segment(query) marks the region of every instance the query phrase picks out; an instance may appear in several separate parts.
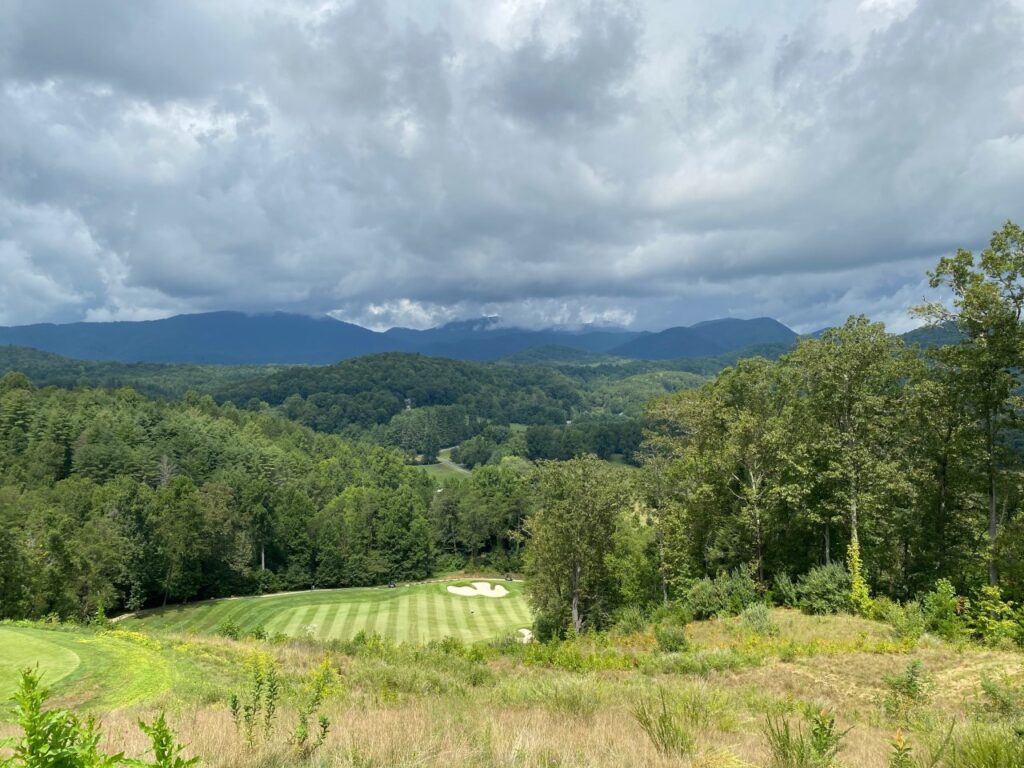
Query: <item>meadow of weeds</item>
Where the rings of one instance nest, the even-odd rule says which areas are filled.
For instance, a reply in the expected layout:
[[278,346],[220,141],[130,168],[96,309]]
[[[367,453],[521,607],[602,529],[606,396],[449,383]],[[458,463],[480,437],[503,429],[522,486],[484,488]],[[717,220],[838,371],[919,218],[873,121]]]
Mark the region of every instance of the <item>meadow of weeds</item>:
[[[154,738],[136,722],[155,728],[161,714],[174,739],[163,736],[164,754],[210,766],[484,766],[769,766],[787,768],[944,766],[948,768],[1019,768],[1024,765],[1024,656],[1017,652],[923,637],[909,639],[884,623],[848,616],[808,616],[789,609],[757,610],[743,616],[705,620],[670,629],[671,619],[647,622],[636,617],[616,632],[523,646],[510,638],[472,645],[449,639],[420,645],[400,644],[368,633],[343,641],[238,639],[167,634],[112,638],[107,631],[30,628],[88,645],[104,638],[143,647],[172,672],[168,684],[148,698],[111,707],[105,688],[117,686],[116,669],[96,674],[69,674],[54,683],[50,705],[77,709],[81,718],[95,716],[96,752],[154,764]],[[0,734],[18,740],[21,732],[13,714],[7,714]]]

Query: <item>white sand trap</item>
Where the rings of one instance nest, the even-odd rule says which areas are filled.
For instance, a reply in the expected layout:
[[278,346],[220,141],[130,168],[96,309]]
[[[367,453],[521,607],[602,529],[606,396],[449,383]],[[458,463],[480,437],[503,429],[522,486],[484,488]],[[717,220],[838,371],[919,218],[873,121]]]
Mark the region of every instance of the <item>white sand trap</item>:
[[517,642],[523,644],[527,644],[532,642],[534,638],[533,632],[527,628],[522,628],[518,630],[518,637],[516,638]]
[[473,582],[472,586],[447,586],[447,592],[460,596],[471,597],[480,596],[494,598],[498,598],[503,597],[509,594],[508,590],[502,585],[483,581]]

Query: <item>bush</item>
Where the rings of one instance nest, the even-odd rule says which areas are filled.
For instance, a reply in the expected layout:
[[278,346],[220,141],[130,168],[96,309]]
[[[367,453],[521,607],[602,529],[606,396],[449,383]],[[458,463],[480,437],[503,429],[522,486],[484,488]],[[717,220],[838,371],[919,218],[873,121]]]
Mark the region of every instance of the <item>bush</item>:
[[772,596],[776,605],[792,608],[797,607],[799,599],[796,586],[790,577],[787,573],[780,573],[775,576],[773,583]]
[[11,747],[13,755],[9,758],[0,758],[0,765],[12,768],[113,768],[122,763],[138,768],[188,768],[198,762],[197,758],[186,759],[180,756],[185,748],[177,742],[173,731],[168,725],[162,712],[151,725],[139,720],[140,729],[150,738],[154,762],[135,760],[125,760],[123,754],[106,754],[99,749],[102,736],[93,720],[83,722],[73,713],[67,710],[45,710],[43,706],[50,692],[40,685],[40,676],[37,670],[24,670],[16,696],[18,722],[23,732],[22,739],[0,744]]
[[721,593],[714,581],[706,577],[692,583],[686,592],[684,599],[686,605],[694,619],[704,619],[713,617],[725,612],[725,602]]
[[706,577],[693,582],[688,589],[684,598],[684,604],[694,619],[703,619],[723,615],[738,615],[748,606],[758,601],[758,588],[749,567],[735,569],[730,573],[721,573],[713,580]]
[[539,613],[535,616],[533,629],[535,637],[539,642],[546,642],[551,640],[560,639],[564,634],[564,629],[565,623],[558,616],[546,613]]
[[1024,716],[1024,689],[1007,680],[995,680],[984,675],[981,679],[981,686],[984,699],[981,707],[986,711],[1011,720],[1017,720]]
[[917,639],[924,633],[926,624],[924,612],[919,603],[911,602],[903,606],[883,596],[873,599],[869,615],[874,620],[890,624],[898,638]]
[[772,618],[770,611],[766,605],[762,603],[756,603],[746,608],[742,614],[742,621],[745,628],[754,634],[766,637],[773,637],[778,635],[780,631],[779,627]]
[[843,566],[835,563],[814,568],[800,579],[798,585],[799,605],[804,612],[817,615],[832,614],[849,611],[851,607],[850,602],[851,580],[848,572]]
[[660,650],[664,652],[671,653],[687,650],[688,644],[684,626],[670,621],[662,621],[654,626],[654,634]]
[[620,611],[616,622],[614,626],[614,632],[621,635],[627,635],[643,632],[647,625],[647,619],[642,610],[636,606],[627,606]]
[[967,634],[965,614],[970,605],[967,600],[958,596],[951,582],[941,578],[936,584],[935,589],[924,597],[922,603],[926,629],[947,640],[955,642],[964,639]]
[[243,633],[241,627],[234,620],[229,618],[222,622],[216,629],[216,634],[235,640],[241,639]]
[[884,704],[886,712],[891,717],[903,720],[907,719],[912,709],[917,705],[926,702],[930,695],[931,683],[930,677],[924,672],[922,664],[919,660],[913,660],[907,666],[903,672],[896,675],[884,676],[883,680],[888,690]]
[[836,758],[842,747],[842,740],[848,731],[837,732],[834,715],[825,710],[807,716],[807,728],[793,728],[788,720],[782,718],[776,719],[769,717],[763,730],[768,743],[770,757],[769,768],[828,768],[835,765]]
[[1003,645],[1020,642],[1021,637],[1021,626],[1014,612],[1013,603],[1003,600],[999,586],[983,586],[978,594],[977,599],[973,601],[969,624],[975,635],[983,642],[990,645]]
[[178,743],[174,733],[166,723],[165,713],[161,712],[151,725],[140,720],[138,724],[141,730],[151,739],[151,752],[154,759],[152,763],[136,760],[128,761],[128,765],[138,768],[188,768],[199,763],[199,757],[185,759],[181,755],[185,747]]
[[282,690],[280,674],[276,660],[267,653],[255,653],[246,662],[248,677],[246,690],[240,695],[232,694],[229,698],[229,708],[232,720],[238,733],[244,737],[247,747],[252,751],[255,747],[259,736],[263,742],[270,740]]

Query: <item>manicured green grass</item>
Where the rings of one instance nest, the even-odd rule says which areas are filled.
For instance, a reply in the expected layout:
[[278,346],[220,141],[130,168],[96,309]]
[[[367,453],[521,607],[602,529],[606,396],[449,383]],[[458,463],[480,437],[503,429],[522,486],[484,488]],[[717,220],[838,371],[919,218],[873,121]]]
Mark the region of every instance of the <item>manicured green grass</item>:
[[146,636],[116,631],[104,633],[3,625],[0,629],[0,702],[7,701],[16,689],[22,669],[38,666],[43,674],[42,682],[60,698],[105,709],[115,709],[155,697],[170,689],[177,679],[174,667],[161,643]]
[[440,480],[452,477],[468,477],[468,472],[449,464],[437,463],[439,464],[423,465],[422,470],[434,480]]
[[466,581],[425,583],[388,588],[363,588],[324,590],[212,601],[157,610],[118,623],[126,629],[141,629],[204,634],[214,633],[229,620],[246,633],[262,626],[268,635],[307,636],[320,639],[349,639],[361,631],[377,633],[400,642],[420,643],[450,637],[470,642],[502,636],[530,626],[532,619],[521,583],[499,581],[510,593],[502,598],[456,596],[447,591],[447,586],[471,583]]
[[0,699],[5,700],[10,698],[17,686],[17,682],[22,670],[32,667],[38,667],[46,684],[51,686],[70,674],[79,666],[81,659],[74,651],[59,644],[44,636],[42,632],[22,629],[0,628]]

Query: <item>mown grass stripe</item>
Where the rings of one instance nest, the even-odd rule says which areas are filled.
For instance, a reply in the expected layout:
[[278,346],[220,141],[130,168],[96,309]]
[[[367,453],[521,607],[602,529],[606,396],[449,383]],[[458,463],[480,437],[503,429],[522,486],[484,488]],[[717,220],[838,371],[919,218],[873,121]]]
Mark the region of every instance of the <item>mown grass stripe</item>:
[[468,640],[472,633],[470,620],[473,615],[470,611],[474,611],[473,602],[474,598],[462,598],[461,600],[453,599],[454,608],[451,615],[454,624],[453,629],[457,638],[464,641]]
[[224,621],[234,621],[247,633],[261,624],[269,634],[301,635],[306,625],[317,624],[315,634],[322,638],[350,638],[360,630],[375,631],[401,642],[421,643],[450,636],[469,642],[488,639],[531,624],[531,612],[520,584],[509,585],[510,594],[502,598],[466,598],[447,593],[447,584],[434,582],[394,589],[366,588],[308,591],[301,593],[242,598],[171,607],[165,611],[156,611],[141,618],[125,620],[125,628],[132,628],[213,634]]
[[339,639],[349,639],[355,635],[358,630],[355,627],[359,610],[361,604],[356,602],[350,602],[347,607],[347,611],[336,635]]
[[362,601],[358,603],[358,609],[353,619],[352,636],[362,631],[369,633],[369,623],[371,607],[369,601]]
[[399,634],[400,630],[400,612],[403,596],[397,594],[394,598],[381,605],[384,613],[383,617],[385,620],[385,633],[391,638],[396,641],[400,640]]
[[324,618],[324,620],[315,636],[322,640],[329,640],[335,637],[334,631],[338,623],[338,614],[345,605],[345,603],[338,603],[330,604],[329,602],[327,615]]
[[412,611],[414,616],[409,628],[409,641],[417,644],[423,642],[423,638],[428,621],[427,604],[427,596],[424,591],[420,590],[415,593]]
[[454,597],[449,594],[444,594],[434,597],[437,603],[439,623],[439,629],[442,637],[457,637],[453,613],[456,609],[459,598]]
[[292,616],[283,629],[283,633],[290,636],[297,636],[301,634],[303,629],[308,623],[308,618],[315,612],[315,608],[311,606],[303,606],[293,610]]
[[[441,631],[441,620],[439,614],[439,606],[441,598],[432,592],[423,589],[422,593],[425,607],[425,617],[426,626],[421,628],[421,632],[425,634],[429,633],[429,637],[436,638],[444,637]],[[424,640],[421,636],[420,641]]]
[[309,622],[310,631],[312,635],[319,637],[329,614],[331,611],[331,606],[327,604],[321,604],[316,607],[314,614]]
[[507,598],[490,599],[487,605],[487,609],[482,614],[483,620],[487,628],[486,633],[487,639],[492,638],[502,634],[507,623],[507,618],[504,612],[503,603]]
[[343,605],[343,610],[339,615],[337,624],[333,630],[332,637],[340,639],[346,639],[351,637],[353,633],[352,628],[351,630],[353,617],[357,609],[358,604],[354,602],[348,602]]

